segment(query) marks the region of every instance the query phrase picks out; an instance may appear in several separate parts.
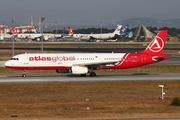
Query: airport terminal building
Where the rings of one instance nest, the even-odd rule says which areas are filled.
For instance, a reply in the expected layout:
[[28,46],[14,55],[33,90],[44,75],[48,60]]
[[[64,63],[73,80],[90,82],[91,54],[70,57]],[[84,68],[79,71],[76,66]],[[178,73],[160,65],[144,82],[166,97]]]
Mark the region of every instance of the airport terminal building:
[[[15,27],[15,29],[16,29],[18,33],[22,33],[29,32],[35,33],[36,31],[35,26],[18,26],[20,27]],[[1,35],[3,33],[7,34],[5,33],[11,32],[11,27],[9,27],[5,25],[0,25],[0,31]]]

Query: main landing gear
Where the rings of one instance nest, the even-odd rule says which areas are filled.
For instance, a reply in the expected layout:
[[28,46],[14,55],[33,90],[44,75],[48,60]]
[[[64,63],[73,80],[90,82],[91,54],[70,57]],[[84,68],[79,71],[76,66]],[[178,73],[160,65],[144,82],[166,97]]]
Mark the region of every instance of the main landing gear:
[[26,70],[22,70],[25,72],[22,74],[23,79],[24,78],[26,77]]
[[[96,75],[96,73],[94,72],[90,72],[90,77],[95,77]],[[87,75],[85,74],[80,74],[80,76],[85,77]]]
[[94,72],[90,72],[90,77],[95,77],[96,75],[96,73]]
[[93,70],[93,68],[90,68],[90,77],[95,77],[96,75],[96,74]]

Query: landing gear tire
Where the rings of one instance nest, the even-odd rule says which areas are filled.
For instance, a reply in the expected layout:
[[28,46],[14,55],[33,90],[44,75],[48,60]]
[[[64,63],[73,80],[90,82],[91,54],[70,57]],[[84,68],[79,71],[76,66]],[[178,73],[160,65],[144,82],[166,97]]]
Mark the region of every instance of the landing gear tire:
[[22,74],[22,77],[25,78],[26,76],[26,74]]
[[96,73],[95,72],[91,72],[90,75],[90,77],[95,77],[96,75]]

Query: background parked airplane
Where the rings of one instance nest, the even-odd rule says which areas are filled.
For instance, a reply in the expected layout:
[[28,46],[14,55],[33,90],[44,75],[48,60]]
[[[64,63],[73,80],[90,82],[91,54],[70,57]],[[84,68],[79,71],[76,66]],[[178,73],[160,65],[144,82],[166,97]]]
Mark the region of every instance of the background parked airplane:
[[113,38],[117,35],[120,35],[120,32],[122,25],[117,25],[117,27],[113,33],[109,33],[95,34],[89,34],[88,37],[92,40],[108,40]]
[[59,39],[64,37],[65,35],[65,26],[62,33],[63,34],[55,34],[54,37],[55,39]]
[[37,27],[35,27],[36,31],[36,33],[19,33],[17,34],[17,38],[22,39],[30,40],[28,39],[32,40],[39,41],[43,38],[43,40],[48,40],[50,38],[54,38],[54,34],[49,33],[45,33],[41,34]]
[[0,36],[0,40],[10,40],[13,36],[13,34],[5,34],[1,33]]
[[165,54],[163,54],[164,46],[164,45],[166,41],[167,30],[161,30],[154,38],[146,48],[145,50],[141,52],[125,53],[63,53],[57,54],[43,53],[26,54],[28,53],[16,55],[6,62],[5,65],[8,68],[20,70],[24,70],[24,75],[23,73],[22,77],[26,77],[26,70],[56,70],[57,73],[64,73],[79,74],[82,76],[84,76],[89,73],[92,77],[96,77],[96,72],[95,74],[94,70],[103,69],[123,69],[137,67],[146,65],[159,62],[165,60],[169,58],[169,55]]
[[11,26],[10,29],[12,33],[12,34],[5,33],[1,33],[0,36],[0,40],[9,40],[13,38],[14,36],[18,34],[18,33],[14,26]]
[[36,33],[19,33],[17,34],[17,38],[22,39],[26,39],[27,40],[32,39],[30,40],[36,39],[34,40],[40,41],[42,35],[40,33],[37,27],[35,27],[36,31]]
[[109,33],[95,34],[75,34],[72,28],[69,26],[68,27],[69,34],[73,36],[75,38],[89,40],[106,40],[111,39],[115,37],[115,35],[120,35],[120,30],[122,26],[123,25],[117,25],[117,27],[113,33]]
[[73,36],[73,37],[78,39],[89,40],[90,38],[89,39],[88,34],[75,34],[73,30],[69,25],[68,28],[69,36]]
[[117,25],[117,27],[113,33],[109,33],[95,34],[75,34],[72,28],[69,26],[68,27],[69,34],[73,36],[75,38],[81,39],[85,39],[89,41],[93,41],[93,40],[97,41],[95,40],[101,40],[99,41],[104,40],[111,41],[115,41],[115,36],[118,35],[126,35],[127,31],[129,25],[125,25],[121,30],[122,25]]

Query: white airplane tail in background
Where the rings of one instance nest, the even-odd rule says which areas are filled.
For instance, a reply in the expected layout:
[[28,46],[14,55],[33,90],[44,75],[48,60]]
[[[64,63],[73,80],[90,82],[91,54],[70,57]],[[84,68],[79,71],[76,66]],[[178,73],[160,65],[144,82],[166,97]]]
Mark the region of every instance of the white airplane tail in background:
[[120,35],[120,31],[122,27],[122,25],[117,25],[117,27],[113,33],[114,34]]

